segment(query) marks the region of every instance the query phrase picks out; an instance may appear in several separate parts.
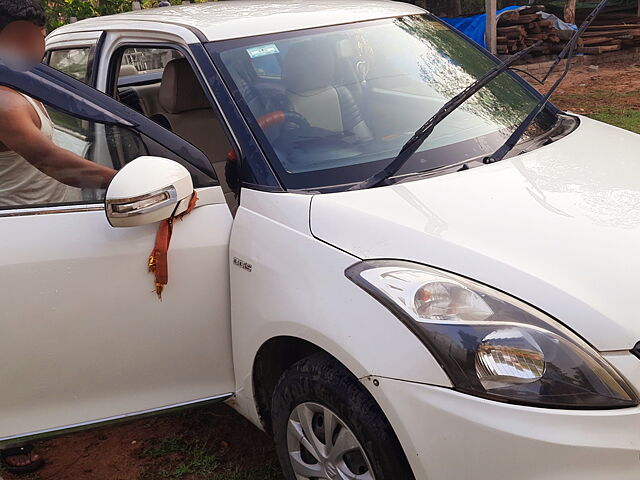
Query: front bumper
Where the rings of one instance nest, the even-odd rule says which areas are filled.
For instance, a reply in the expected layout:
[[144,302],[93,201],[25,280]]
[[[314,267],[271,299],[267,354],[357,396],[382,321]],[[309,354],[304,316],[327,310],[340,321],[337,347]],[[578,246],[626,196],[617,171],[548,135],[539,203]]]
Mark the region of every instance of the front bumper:
[[626,409],[593,411],[544,409],[505,404],[470,396],[445,388],[381,378],[375,383],[371,377],[362,381],[378,401],[395,430],[411,464],[417,480],[494,480],[498,478],[515,478],[519,480],[636,480],[640,479],[640,407]]

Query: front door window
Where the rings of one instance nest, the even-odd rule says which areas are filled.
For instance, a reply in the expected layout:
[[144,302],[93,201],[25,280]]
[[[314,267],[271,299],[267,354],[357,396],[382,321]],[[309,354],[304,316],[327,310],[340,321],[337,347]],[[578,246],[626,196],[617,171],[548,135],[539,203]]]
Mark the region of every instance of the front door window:
[[114,56],[112,67],[116,79],[113,96],[125,104],[181,137],[201,150],[211,162],[219,179],[229,206],[234,212],[237,206],[238,181],[232,154],[232,148],[218,113],[214,110],[197,72],[185,54],[180,49],[169,47],[132,46],[121,48]]
[[[99,203],[104,200],[110,169],[114,173],[135,158],[147,155],[164,157],[178,161],[191,169],[196,187],[207,186],[212,181],[195,170],[174,154],[153,140],[129,127],[89,121],[63,112],[22,95],[38,120],[40,133],[50,143],[45,154],[55,159],[48,162],[40,150],[35,152],[20,142],[7,138],[5,148],[0,147],[0,209]],[[70,169],[69,165],[82,165],[86,162],[83,167]],[[103,182],[96,178],[102,175],[107,179]],[[15,144],[17,151],[10,148]]]

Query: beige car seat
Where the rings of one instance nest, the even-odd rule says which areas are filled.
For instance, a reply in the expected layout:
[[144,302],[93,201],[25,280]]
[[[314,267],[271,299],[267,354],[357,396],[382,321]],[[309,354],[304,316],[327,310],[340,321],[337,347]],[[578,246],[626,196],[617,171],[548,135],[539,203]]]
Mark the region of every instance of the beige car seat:
[[330,45],[318,40],[305,40],[291,46],[283,61],[282,77],[286,96],[292,109],[303,116],[311,126],[347,135],[351,135],[361,141],[367,141],[373,138],[372,134],[361,111],[359,103],[350,88],[336,79],[336,60]]
[[335,132],[340,132],[344,131],[339,94],[333,84],[335,76],[335,63],[330,50],[323,47],[322,43],[314,40],[298,42],[291,46],[283,61],[282,78],[286,91],[286,95],[295,111],[303,116],[312,126]]

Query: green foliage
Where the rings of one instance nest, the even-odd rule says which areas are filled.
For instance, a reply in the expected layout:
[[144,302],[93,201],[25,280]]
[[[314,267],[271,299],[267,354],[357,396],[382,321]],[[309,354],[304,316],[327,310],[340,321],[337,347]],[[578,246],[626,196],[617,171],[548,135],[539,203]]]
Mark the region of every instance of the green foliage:
[[[132,0],[43,0],[47,10],[48,21],[47,30],[51,31],[69,22],[72,16],[80,20],[92,17],[104,15],[110,15],[124,12],[132,10]],[[157,6],[160,0],[141,0],[141,4],[143,8],[153,8]],[[177,5],[181,4],[183,0],[169,0],[172,4]],[[207,0],[193,0],[193,3],[199,3]]]
[[46,3],[48,22],[47,28],[50,31],[69,22],[72,17],[76,17],[79,20],[100,15],[108,15],[123,12],[131,9],[131,1],[127,0],[51,0]]

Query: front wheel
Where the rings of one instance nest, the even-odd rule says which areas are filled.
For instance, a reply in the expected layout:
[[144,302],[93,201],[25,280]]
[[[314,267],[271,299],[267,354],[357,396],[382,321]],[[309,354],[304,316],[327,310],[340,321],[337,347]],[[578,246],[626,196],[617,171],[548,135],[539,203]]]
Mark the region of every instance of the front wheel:
[[413,475],[396,436],[380,408],[367,391],[354,376],[335,360],[326,354],[316,354],[298,362],[283,374],[274,392],[272,408],[273,429],[278,456],[287,480],[414,480]]

